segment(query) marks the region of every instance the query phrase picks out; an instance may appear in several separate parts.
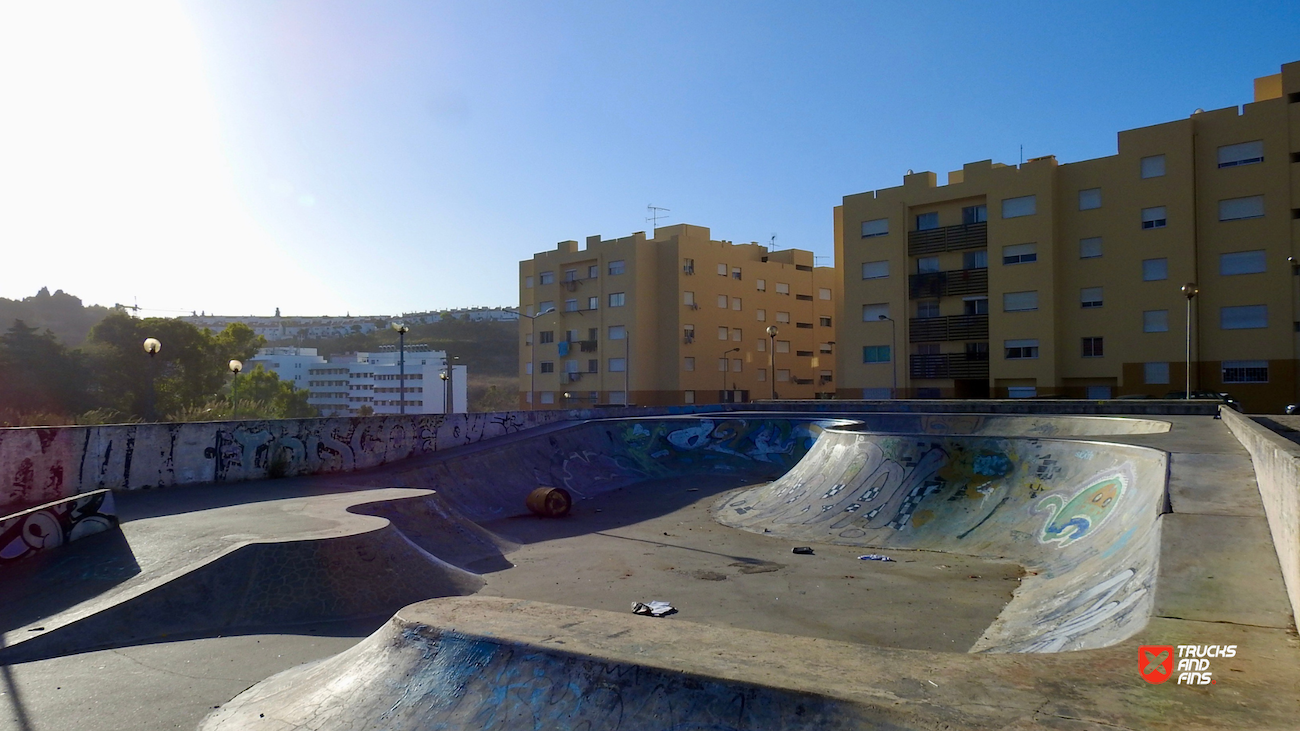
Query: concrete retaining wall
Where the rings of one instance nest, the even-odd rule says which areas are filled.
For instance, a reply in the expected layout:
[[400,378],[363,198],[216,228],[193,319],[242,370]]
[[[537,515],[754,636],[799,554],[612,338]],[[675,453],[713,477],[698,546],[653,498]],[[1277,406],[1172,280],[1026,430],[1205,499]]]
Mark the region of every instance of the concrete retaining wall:
[[1251,455],[1257,482],[1290,601],[1294,618],[1300,618],[1300,446],[1293,442],[1256,423],[1251,419],[1226,408],[1222,410],[1222,420]]

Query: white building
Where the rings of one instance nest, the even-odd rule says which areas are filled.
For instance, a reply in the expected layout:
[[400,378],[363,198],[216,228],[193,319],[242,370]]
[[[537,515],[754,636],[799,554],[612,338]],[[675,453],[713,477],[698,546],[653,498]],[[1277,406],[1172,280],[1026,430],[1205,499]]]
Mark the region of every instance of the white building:
[[245,363],[245,372],[251,372],[256,365],[262,365],[264,370],[276,373],[280,380],[290,382],[297,389],[308,389],[308,373],[310,369],[326,362],[325,358],[319,356],[316,348],[278,347],[259,348],[258,354]]
[[404,369],[400,363],[397,348],[385,348],[379,352],[338,355],[308,368],[307,388],[310,392],[309,403],[318,408],[323,415],[357,415],[363,406],[369,406],[377,416],[402,413],[401,402],[406,401],[406,414],[434,414],[467,412],[467,367],[453,364],[448,380],[441,377],[447,372],[447,357],[445,351],[431,351],[424,345],[412,345],[406,349]]

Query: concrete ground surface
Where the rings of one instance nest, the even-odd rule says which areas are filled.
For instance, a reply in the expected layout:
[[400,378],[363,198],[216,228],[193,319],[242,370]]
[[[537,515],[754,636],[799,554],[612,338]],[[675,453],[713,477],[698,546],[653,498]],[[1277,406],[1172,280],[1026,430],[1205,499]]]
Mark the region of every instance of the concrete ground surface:
[[[1015,564],[947,553],[814,544],[814,556],[792,554],[790,539],[719,526],[708,515],[719,496],[755,482],[744,475],[671,476],[627,481],[582,496],[572,517],[551,522],[524,516],[463,521],[448,483],[412,478],[506,443],[564,434],[562,426],[527,432],[358,474],[121,494],[122,531],[70,544],[55,558],[1,574],[0,729],[195,729],[212,710],[206,728],[420,728],[432,717],[405,714],[416,686],[435,699],[457,691],[421,674],[429,656],[478,658],[457,672],[486,668],[546,678],[577,671],[574,657],[599,661],[619,674],[681,689],[683,700],[717,687],[689,704],[718,728],[1300,728],[1300,649],[1248,455],[1220,422],[1206,417],[1170,416],[1168,433],[1115,434],[1087,439],[1149,447],[1169,453],[1169,484],[1150,619],[1137,634],[1111,646],[1074,652],[986,654],[966,652],[1012,597],[1021,570]],[[1213,686],[1149,685],[1137,673],[1138,646],[1154,644],[1237,644],[1236,657],[1215,662]],[[460,706],[438,710],[446,728],[578,728],[572,714],[546,726],[496,712],[502,698],[485,671],[461,676]],[[662,620],[633,616],[630,603],[666,599],[681,611]],[[321,693],[322,682],[367,687],[364,704]],[[619,703],[652,711],[662,699],[627,686]],[[744,699],[751,715],[732,718],[716,704],[721,697]],[[868,551],[891,555],[895,564],[856,560]],[[405,681],[379,671],[411,661]],[[443,521],[438,530],[410,530],[414,519]],[[821,716],[818,723],[785,714],[793,706]],[[299,588],[299,582],[332,584],[323,595]],[[571,713],[595,713],[595,701]],[[425,652],[401,654],[404,642]]]

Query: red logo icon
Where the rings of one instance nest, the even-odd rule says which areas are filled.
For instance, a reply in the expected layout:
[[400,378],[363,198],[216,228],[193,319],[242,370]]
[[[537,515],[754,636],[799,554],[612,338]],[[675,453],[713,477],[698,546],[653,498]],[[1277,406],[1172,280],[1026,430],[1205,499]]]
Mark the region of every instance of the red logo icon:
[[1172,675],[1174,664],[1174,646],[1139,646],[1139,669],[1143,679],[1152,684],[1159,684],[1165,682]]

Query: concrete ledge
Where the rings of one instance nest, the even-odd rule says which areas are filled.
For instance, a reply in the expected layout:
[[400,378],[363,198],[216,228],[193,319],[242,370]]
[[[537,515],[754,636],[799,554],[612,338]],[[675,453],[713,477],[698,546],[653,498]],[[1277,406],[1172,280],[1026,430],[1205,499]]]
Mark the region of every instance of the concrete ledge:
[[118,522],[111,490],[98,490],[93,492],[74,496],[31,508],[15,514],[0,518],[0,566],[4,566],[90,535],[117,528]]
[[1249,418],[1225,408],[1222,412],[1223,421],[1250,454],[1255,469],[1258,487],[1271,532],[1273,545],[1280,565],[1291,607],[1293,623],[1300,614],[1300,445],[1266,429]]

